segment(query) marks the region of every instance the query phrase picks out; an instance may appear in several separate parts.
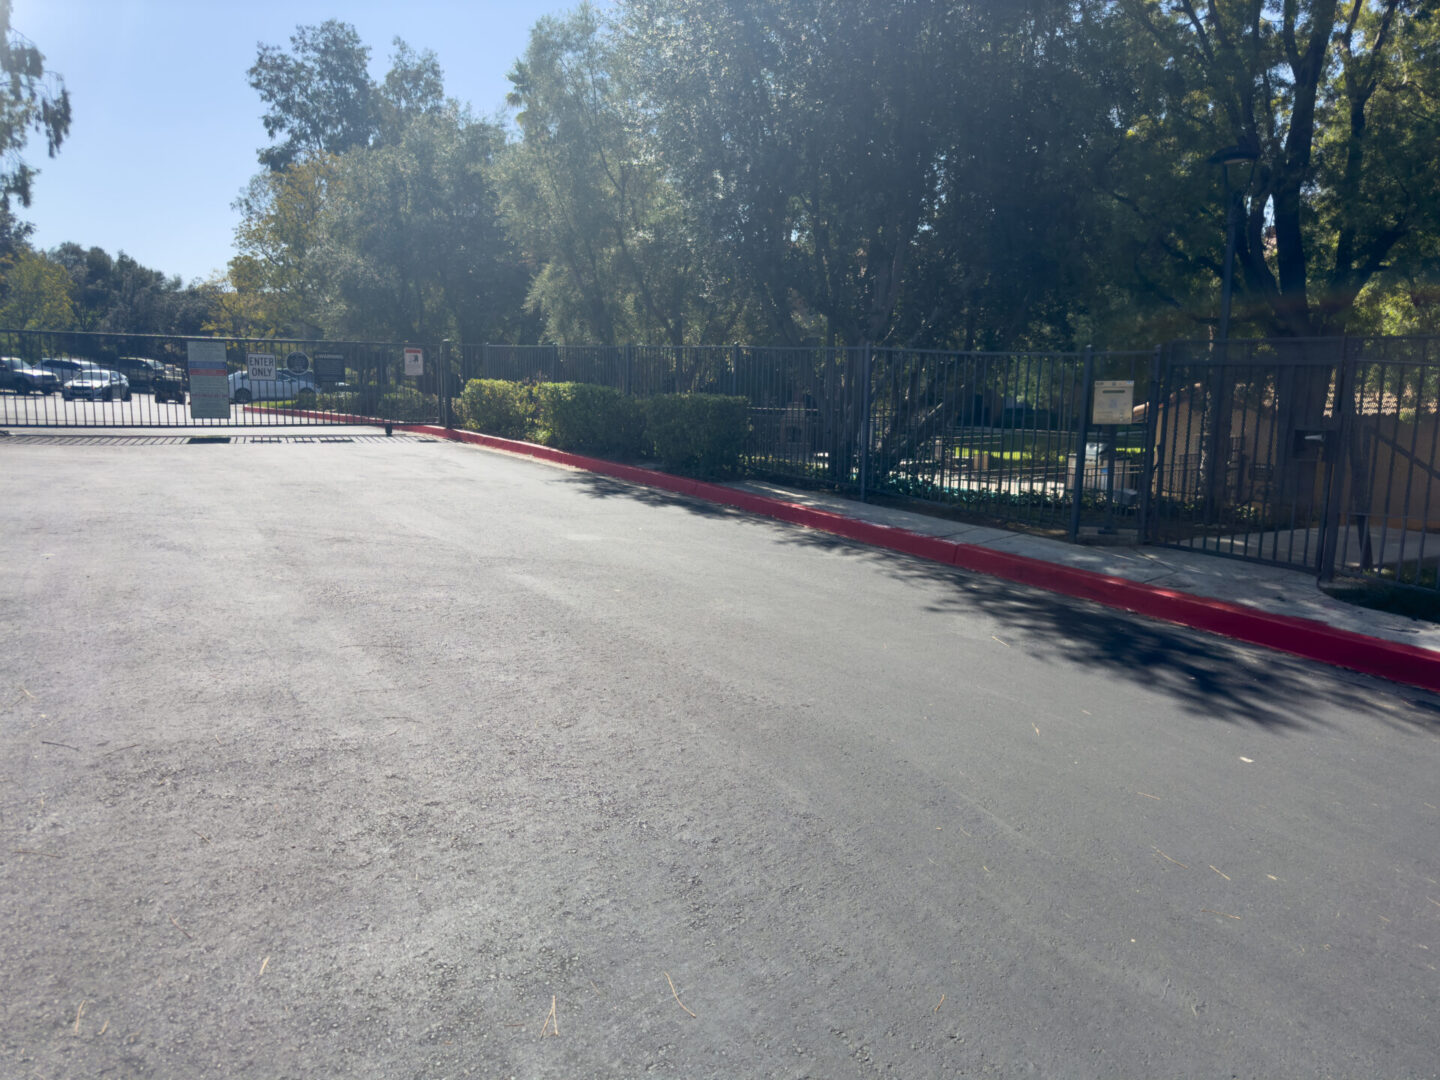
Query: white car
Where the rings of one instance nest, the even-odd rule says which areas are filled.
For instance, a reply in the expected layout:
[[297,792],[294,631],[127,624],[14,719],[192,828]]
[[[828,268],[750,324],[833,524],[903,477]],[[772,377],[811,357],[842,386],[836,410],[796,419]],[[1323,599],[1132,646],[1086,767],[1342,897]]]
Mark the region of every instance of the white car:
[[284,369],[277,369],[274,379],[254,379],[246,372],[235,372],[228,376],[230,401],[243,404],[253,401],[296,401],[302,403],[313,403],[316,393],[316,381],[313,372],[293,373]]
[[76,377],[64,383],[61,389],[62,397],[66,400],[83,399],[97,401],[110,401],[114,400],[129,401],[131,397],[131,388],[127,377],[114,371],[102,369],[94,369],[79,373]]

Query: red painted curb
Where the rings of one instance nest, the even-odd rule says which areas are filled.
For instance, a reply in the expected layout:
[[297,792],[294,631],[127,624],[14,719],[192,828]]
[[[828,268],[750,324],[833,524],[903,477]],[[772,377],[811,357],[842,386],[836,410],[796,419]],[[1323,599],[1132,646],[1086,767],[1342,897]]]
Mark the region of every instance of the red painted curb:
[[1387,641],[1298,617],[1273,614],[1222,601],[1169,590],[1103,574],[849,518],[839,514],[661,472],[563,452],[545,446],[430,425],[398,425],[394,428],[526,455],[643,485],[684,494],[886,549],[1039,588],[1386,679],[1440,692],[1440,654],[1405,644]]

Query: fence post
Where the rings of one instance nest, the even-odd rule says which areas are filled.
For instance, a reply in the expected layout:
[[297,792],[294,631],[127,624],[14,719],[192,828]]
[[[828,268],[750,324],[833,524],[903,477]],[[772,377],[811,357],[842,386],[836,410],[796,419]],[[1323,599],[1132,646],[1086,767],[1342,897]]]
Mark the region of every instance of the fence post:
[[438,374],[440,414],[439,421],[441,426],[448,429],[452,426],[452,404],[451,400],[452,376],[450,365],[451,339],[443,339],[440,346],[440,358]]
[[871,377],[872,369],[872,345],[867,341],[862,344],[860,383],[860,422],[859,493],[860,501],[866,502],[869,467],[871,451],[872,403]]
[[631,392],[633,359],[635,345],[631,344],[625,345],[623,353],[623,365],[621,390],[624,395],[629,396]]
[[1145,443],[1141,469],[1141,498],[1137,526],[1137,543],[1142,544],[1149,542],[1149,524],[1152,494],[1154,489],[1156,462],[1157,425],[1161,406],[1162,346],[1156,345],[1152,354],[1149,392],[1145,412]]
[[741,344],[733,343],[731,349],[731,359],[729,377],[729,392],[731,396],[738,396],[738,373],[740,365],[741,351]]
[[1078,542],[1083,499],[1086,456],[1086,444],[1088,440],[1092,405],[1094,362],[1093,345],[1085,348],[1082,380],[1080,425],[1075,456],[1075,466],[1072,484],[1072,501],[1068,540],[1073,543]]
[[[1356,363],[1351,358],[1347,336],[1340,339],[1340,355],[1336,370],[1335,407],[1338,427],[1322,445],[1322,457],[1325,470],[1325,498],[1317,580],[1323,582],[1333,581],[1339,545],[1339,533],[1346,472],[1350,451],[1349,439],[1355,422],[1354,384]],[[1360,519],[1364,530],[1369,530],[1368,514]],[[1366,538],[1361,537],[1362,546]]]

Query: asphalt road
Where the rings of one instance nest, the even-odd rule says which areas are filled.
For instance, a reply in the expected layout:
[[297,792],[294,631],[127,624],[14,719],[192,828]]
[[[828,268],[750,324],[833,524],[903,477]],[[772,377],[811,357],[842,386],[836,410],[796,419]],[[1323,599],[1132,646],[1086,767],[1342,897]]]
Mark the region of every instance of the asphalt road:
[[501,454],[413,438],[191,444],[174,436],[130,442],[42,437],[0,438],[0,1076],[11,1077],[873,1077],[1420,1077],[1440,1074],[1440,705],[1434,697],[669,496]]

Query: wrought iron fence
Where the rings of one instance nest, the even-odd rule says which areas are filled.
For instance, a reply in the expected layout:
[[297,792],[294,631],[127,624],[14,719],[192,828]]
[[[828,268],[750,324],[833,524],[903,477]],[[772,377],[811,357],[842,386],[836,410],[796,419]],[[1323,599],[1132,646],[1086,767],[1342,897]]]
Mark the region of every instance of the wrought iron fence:
[[1158,415],[1153,526],[1147,538],[1155,542],[1333,574],[1366,577],[1409,588],[1437,591],[1436,567],[1440,560],[1440,427],[1440,356],[1435,338],[1331,338],[1176,344],[1167,348],[1158,396],[1151,402]]
[[[858,496],[904,497],[1074,539],[1089,531],[1333,574],[1352,574],[1440,595],[1440,338],[1367,338],[1177,343],[1148,352],[972,353],[869,348],[428,345],[420,374],[407,373],[406,347],[397,343],[203,339],[224,364],[216,368],[224,417],[197,413],[188,363],[196,338],[1,330],[0,426],[203,426],[392,421],[451,423],[457,396],[470,378],[582,382],[611,386],[638,398],[670,393],[721,393],[745,398],[750,419],[742,463],[745,474],[826,486]],[[1128,409],[1095,422],[1096,385],[1124,388]],[[130,384],[70,385],[91,368],[126,373]],[[304,376],[257,394],[253,367]]]
[[[908,497],[981,515],[991,521],[1067,534],[1112,532],[1150,542],[1313,570],[1321,575],[1356,574],[1436,592],[1440,547],[1440,347],[1435,339],[1351,339],[1178,343],[1148,352],[972,353],[862,348],[476,346],[457,353],[459,382],[475,377],[595,382],[639,396],[682,391],[743,395],[751,410],[743,469],[750,475],[825,485],[863,497],[876,494]],[[1132,405],[1126,422],[1095,423],[1093,393],[1102,384],[1126,386]]]
[[746,398],[751,416],[742,464],[749,475],[824,485],[864,497],[876,494],[908,497],[983,514],[994,520],[1073,534],[1081,528],[1136,529],[1142,506],[1147,450],[1143,409],[1127,425],[1103,428],[1089,424],[1087,388],[1092,377],[1132,381],[1141,399],[1149,390],[1154,358],[1150,352],[1009,354],[808,347],[733,347],[468,346],[457,351],[460,384],[473,378],[598,383],[638,396],[696,392],[732,394]]
[[[308,425],[377,421],[438,422],[445,403],[437,354],[419,375],[406,374],[405,346],[392,343],[283,339],[193,338],[156,335],[0,330],[0,392],[0,424],[12,427],[122,428]],[[196,348],[209,359],[209,368],[191,368]]]

